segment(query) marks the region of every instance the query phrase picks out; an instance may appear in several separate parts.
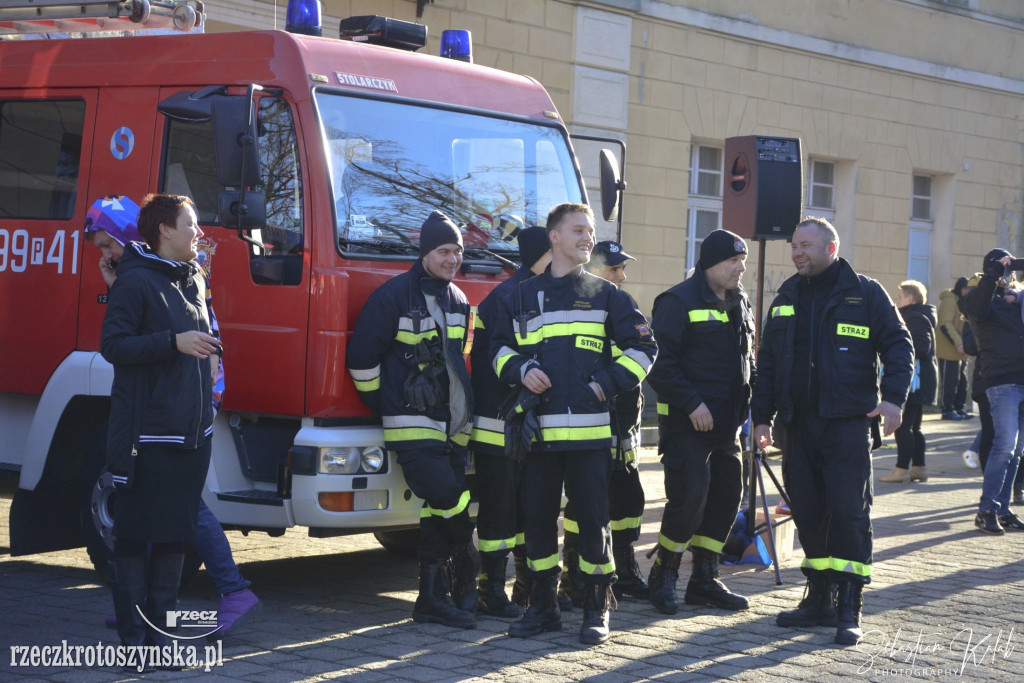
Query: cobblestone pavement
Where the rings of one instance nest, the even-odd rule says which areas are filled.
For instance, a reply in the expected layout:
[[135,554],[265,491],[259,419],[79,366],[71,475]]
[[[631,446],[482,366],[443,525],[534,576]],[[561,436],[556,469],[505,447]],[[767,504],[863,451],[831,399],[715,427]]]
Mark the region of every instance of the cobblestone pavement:
[[[739,614],[683,605],[676,616],[668,619],[640,601],[624,599],[612,615],[612,638],[602,646],[579,645],[580,610],[564,615],[564,631],[530,639],[509,639],[505,634],[509,622],[481,617],[478,628],[462,631],[410,621],[417,585],[416,562],[384,552],[370,535],[322,540],[292,530],[281,538],[228,533],[238,562],[265,604],[262,614],[243,631],[223,643],[223,664],[207,673],[200,669],[146,675],[153,680],[194,678],[269,681],[348,679],[359,681],[566,680],[618,681],[791,680],[887,680],[901,676],[931,680],[1023,680],[1022,611],[1024,604],[1024,532],[991,538],[973,529],[973,516],[980,489],[980,474],[965,468],[959,455],[969,443],[978,422],[944,422],[927,415],[928,483],[875,485],[875,578],[865,593],[865,641],[855,649],[834,646],[832,628],[785,629],[775,626],[775,613],[795,605],[803,595],[798,553],[782,567],[783,585],[777,587],[772,570],[743,565],[722,568],[728,586],[751,597],[751,610]],[[110,681],[131,678],[113,669],[80,667],[23,668],[12,666],[10,645],[116,644],[116,634],[102,625],[112,610],[109,589],[98,583],[83,549],[18,558],[7,556],[7,498],[0,501],[0,680]],[[652,449],[641,458],[648,503],[639,550],[646,551],[655,545],[664,498],[659,464]],[[182,593],[183,609],[217,609],[209,577],[203,572]],[[896,454],[891,441],[875,455],[875,474],[891,470]],[[680,590],[690,569],[684,562]],[[651,561],[640,554],[644,573]]]

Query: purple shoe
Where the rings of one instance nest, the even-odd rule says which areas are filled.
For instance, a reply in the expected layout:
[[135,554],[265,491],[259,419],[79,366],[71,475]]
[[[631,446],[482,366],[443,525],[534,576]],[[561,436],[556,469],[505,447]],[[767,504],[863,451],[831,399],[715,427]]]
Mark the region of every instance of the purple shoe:
[[231,635],[250,618],[260,612],[262,608],[262,604],[256,595],[249,589],[245,589],[222,596],[219,602],[217,616],[218,629],[210,637],[217,638]]

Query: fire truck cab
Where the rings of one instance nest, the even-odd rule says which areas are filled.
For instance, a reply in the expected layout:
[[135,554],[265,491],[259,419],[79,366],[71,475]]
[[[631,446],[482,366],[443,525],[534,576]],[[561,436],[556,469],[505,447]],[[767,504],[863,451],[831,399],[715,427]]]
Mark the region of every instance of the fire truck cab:
[[[116,494],[102,468],[112,368],[97,352],[107,293],[98,265],[99,252],[83,240],[84,215],[94,199],[123,194],[139,202],[149,192],[185,193],[194,199],[205,235],[201,259],[210,281],[223,343],[226,392],[216,423],[204,499],[224,527],[278,534],[297,526],[318,537],[373,531],[388,548],[401,549],[404,530],[416,528],[421,502],[409,491],[393,453],[385,452],[380,421],[360,402],[345,368],[346,343],[368,294],[418,258],[418,227],[432,210],[441,209],[464,227],[465,261],[457,283],[476,305],[518,260],[515,234],[521,226],[543,223],[549,209],[560,202],[587,202],[586,189],[565,127],[543,87],[532,78],[412,51],[427,29],[409,23],[363,17],[348,24],[358,40],[313,37],[280,31],[203,34],[202,4],[193,0],[98,2],[38,1],[6,4],[0,12],[0,466],[20,477],[10,513],[12,555],[86,545],[98,566],[112,543],[110,499]],[[611,189],[604,217],[614,214],[621,185],[615,167],[605,165]]]

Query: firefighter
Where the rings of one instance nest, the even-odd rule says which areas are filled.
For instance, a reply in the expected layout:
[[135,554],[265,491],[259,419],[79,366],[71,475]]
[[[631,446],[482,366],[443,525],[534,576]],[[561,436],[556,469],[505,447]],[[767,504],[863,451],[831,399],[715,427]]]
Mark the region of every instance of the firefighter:
[[[871,581],[872,539],[870,516],[872,485],[870,452],[872,419],[880,417],[887,437],[899,427],[912,376],[914,355],[911,337],[888,295],[877,281],[857,274],[846,260],[839,257],[839,236],[827,219],[807,217],[797,227],[792,236],[791,256],[798,272],[783,283],[767,314],[758,355],[758,375],[751,406],[754,446],[764,449],[773,444],[772,423],[774,417],[783,453],[783,473],[799,538],[806,555],[801,568],[807,579],[807,591],[797,609],[778,613],[776,621],[779,626],[836,625],[836,644],[856,645],[861,636],[860,620],[863,586]],[[880,388],[878,378],[879,358],[883,369]]]
[[[470,358],[475,406],[470,447],[475,459],[478,500],[477,533],[482,563],[478,591],[481,611],[491,616],[514,618],[522,615],[516,604],[525,606],[529,600],[526,585],[526,559],[523,535],[521,500],[521,466],[506,451],[501,407],[508,397],[510,387],[498,379],[491,365],[489,354],[490,331],[495,325],[501,299],[508,296],[525,280],[543,271],[550,262],[550,248],[545,228],[538,226],[518,230],[517,239],[522,264],[514,275],[494,289],[479,305],[474,321],[474,337]],[[511,603],[505,593],[506,566],[510,550],[515,556],[516,580]]]
[[[508,628],[511,637],[527,637],[562,628],[557,598],[559,570],[557,522],[563,485],[574,502],[579,530],[579,569],[584,578],[584,617],[579,640],[587,645],[606,641],[610,630],[608,613],[614,569],[610,545],[608,490],[612,436],[609,405],[614,396],[636,387],[646,375],[658,352],[649,324],[626,293],[582,269],[594,247],[593,212],[586,205],[567,203],[556,206],[548,215],[547,226],[553,261],[543,274],[525,281],[503,302],[507,310],[499,315],[490,346],[495,370],[502,381],[527,389],[526,396],[535,407],[524,412],[522,435],[533,445],[525,456],[523,480],[526,546],[532,587],[528,611]],[[612,355],[612,342],[623,352],[615,359]]]
[[[642,392],[639,385],[633,389],[618,395],[613,402],[612,418],[613,432],[612,465],[609,482],[609,506],[613,556],[616,568],[616,579],[612,587],[617,598],[627,595],[640,598],[648,598],[648,586],[636,562],[633,545],[639,538],[645,499],[637,462],[638,450],[640,446],[640,423],[643,406]],[[578,560],[578,526],[576,522],[573,501],[569,499],[564,513],[563,570],[559,587],[559,606],[564,612],[582,606],[582,585],[579,581]],[[624,251],[620,243],[612,241],[601,241],[596,244],[586,268],[589,272],[620,287],[627,278],[625,270],[628,262],[636,259]],[[613,348],[613,355],[617,353],[617,348]]]
[[648,379],[658,398],[659,438],[667,498],[658,539],[657,557],[649,576],[651,604],[663,614],[677,613],[676,581],[683,551],[689,546],[693,557],[693,567],[684,597],[686,604],[714,606],[732,611],[748,609],[748,599],[730,591],[719,579],[719,557],[731,528],[741,499],[742,469],[739,430],[746,421],[754,372],[754,317],[741,281],[748,249],[742,238],[726,230],[714,230],[703,240],[695,274],[655,298],[652,322],[660,340],[660,356]]
[[348,368],[361,399],[382,418],[386,448],[395,452],[411,491],[424,500],[420,518],[419,562],[420,582],[412,619],[464,628],[474,627],[477,597],[476,582],[480,559],[472,540],[473,523],[469,515],[470,494],[465,481],[466,450],[472,423],[472,392],[463,356],[469,312],[468,299],[453,282],[463,260],[463,244],[460,229],[440,211],[434,211],[421,226],[419,249],[420,258],[409,271],[387,281],[371,294],[360,314],[347,350]]

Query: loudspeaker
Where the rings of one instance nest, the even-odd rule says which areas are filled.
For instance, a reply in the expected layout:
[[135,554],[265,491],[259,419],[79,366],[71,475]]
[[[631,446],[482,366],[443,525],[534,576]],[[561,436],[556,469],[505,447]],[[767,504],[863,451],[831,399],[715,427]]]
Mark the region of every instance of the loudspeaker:
[[723,215],[723,227],[745,238],[790,239],[802,216],[803,194],[802,164],[799,139],[762,136],[727,137],[725,144]]

